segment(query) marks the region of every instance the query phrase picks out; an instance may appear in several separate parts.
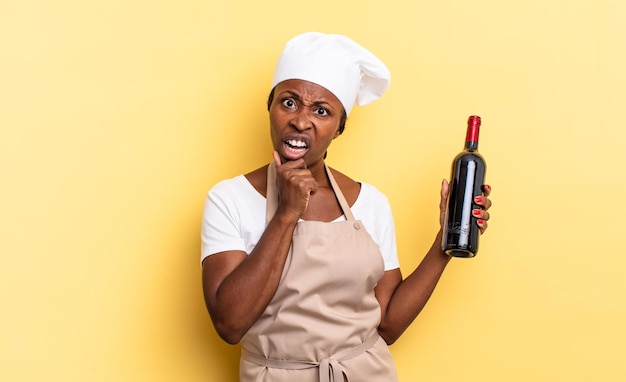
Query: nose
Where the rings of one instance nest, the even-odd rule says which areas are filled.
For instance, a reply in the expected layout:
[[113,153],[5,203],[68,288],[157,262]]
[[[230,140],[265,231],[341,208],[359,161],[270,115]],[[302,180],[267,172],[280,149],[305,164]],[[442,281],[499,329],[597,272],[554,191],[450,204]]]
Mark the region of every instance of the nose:
[[307,112],[307,108],[302,108],[294,114],[292,119],[290,123],[293,127],[299,131],[303,131],[312,128],[313,124]]

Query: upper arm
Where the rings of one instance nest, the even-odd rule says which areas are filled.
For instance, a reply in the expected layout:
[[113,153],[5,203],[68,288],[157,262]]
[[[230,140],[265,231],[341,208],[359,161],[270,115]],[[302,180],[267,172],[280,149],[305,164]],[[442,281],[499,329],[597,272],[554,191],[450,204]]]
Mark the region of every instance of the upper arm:
[[375,295],[377,299],[381,309],[381,323],[385,323],[387,308],[396,289],[400,284],[402,280],[402,275],[400,269],[396,268],[391,270],[385,271],[382,277],[375,288]]
[[205,302],[210,313],[215,304],[219,289],[223,282],[245,259],[247,255],[242,251],[224,251],[206,257],[202,264],[202,280]]

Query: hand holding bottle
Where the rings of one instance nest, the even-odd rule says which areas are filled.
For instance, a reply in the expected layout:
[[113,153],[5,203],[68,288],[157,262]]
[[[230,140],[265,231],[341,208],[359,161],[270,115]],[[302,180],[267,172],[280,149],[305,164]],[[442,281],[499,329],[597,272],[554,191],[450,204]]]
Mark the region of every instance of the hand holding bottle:
[[[491,191],[491,186],[487,185],[483,185],[482,189],[483,193],[482,195],[475,198],[475,204],[481,207],[477,209],[474,215],[478,220],[476,221],[482,235],[487,228],[490,215],[487,210],[491,207],[492,203],[488,197]],[[450,187],[448,182],[445,178],[442,182],[440,194],[440,225],[443,230],[445,220],[447,199],[449,194]]]
[[492,202],[488,197],[491,191],[491,186],[487,185],[483,185],[481,188],[483,192],[481,196],[474,197],[474,203],[481,207],[473,210],[473,216],[477,218],[477,224],[482,235],[484,233],[488,226],[487,222],[491,216],[487,210],[491,207]]

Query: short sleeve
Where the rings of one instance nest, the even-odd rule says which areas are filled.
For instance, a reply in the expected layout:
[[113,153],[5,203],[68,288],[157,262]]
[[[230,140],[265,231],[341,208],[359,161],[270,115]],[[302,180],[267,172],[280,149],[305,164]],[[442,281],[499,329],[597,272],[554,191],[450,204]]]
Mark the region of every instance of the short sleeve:
[[208,193],[205,202],[202,220],[201,239],[202,239],[201,254],[201,261],[213,254],[229,250],[238,250],[245,251],[245,243],[240,230],[240,225],[241,217],[239,213],[238,208],[233,197],[232,185],[227,181],[216,184]]
[[216,253],[227,251],[243,251],[247,254],[251,253],[262,235],[265,228],[265,214],[266,200],[249,182],[242,174],[233,178],[222,181],[214,186],[207,194],[202,218],[201,239],[201,260]]
[[384,194],[375,187],[366,183],[362,183],[361,193],[359,197],[352,208],[355,217],[363,222],[373,239],[379,247],[385,266],[385,271],[399,268],[394,220],[391,208],[387,198]]

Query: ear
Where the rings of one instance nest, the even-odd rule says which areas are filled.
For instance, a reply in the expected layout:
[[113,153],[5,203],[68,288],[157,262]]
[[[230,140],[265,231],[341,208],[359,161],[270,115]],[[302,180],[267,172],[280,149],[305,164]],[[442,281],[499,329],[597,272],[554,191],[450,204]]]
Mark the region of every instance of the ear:
[[335,133],[333,137],[333,139],[334,139],[340,136],[342,133],[339,128],[338,128]]

